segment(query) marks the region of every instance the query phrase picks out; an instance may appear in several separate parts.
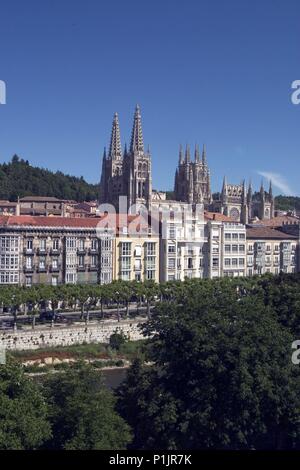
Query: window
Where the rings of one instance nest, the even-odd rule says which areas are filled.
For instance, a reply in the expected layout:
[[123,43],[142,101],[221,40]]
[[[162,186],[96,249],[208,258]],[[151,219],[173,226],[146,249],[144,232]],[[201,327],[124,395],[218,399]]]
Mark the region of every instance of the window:
[[153,270],[148,270],[147,268],[146,273],[146,279],[149,280],[154,280],[155,278],[155,271]]
[[238,252],[238,245],[232,245],[232,252]]
[[28,251],[32,251],[33,247],[33,241],[32,239],[28,239],[26,242],[26,248]]
[[78,249],[81,251],[83,251],[85,247],[85,240],[83,239],[79,239],[78,242]]
[[57,239],[53,239],[52,246],[53,250],[58,250],[59,248],[59,239],[55,238]]
[[213,268],[217,268],[219,265],[219,258],[213,258],[212,260],[212,264]]
[[58,277],[56,276],[52,276],[51,283],[53,286],[57,286],[58,282]]
[[168,265],[169,269],[175,269],[175,258],[169,258],[168,261]]
[[79,255],[78,258],[78,265],[79,267],[83,267],[84,265],[84,255]]
[[121,245],[121,252],[122,256],[130,256],[131,254],[131,243],[129,242],[122,242]]
[[175,245],[168,245],[168,253],[175,253]]
[[56,269],[58,268],[58,259],[57,258],[53,258],[52,261],[52,267]]
[[32,284],[32,276],[26,276],[25,282],[27,287],[30,287]]
[[126,281],[130,281],[131,280],[130,271],[125,270],[127,271],[125,271],[121,270],[121,279]]
[[173,239],[176,238],[176,232],[175,225],[173,224],[171,224],[169,228],[169,238]]
[[97,263],[97,257],[96,255],[92,255],[91,258],[91,265],[92,267],[96,267]]
[[244,266],[245,262],[244,258],[239,258],[239,266]]
[[245,253],[245,245],[239,245],[239,252],[243,253],[244,251]]
[[228,253],[231,251],[231,245],[227,244],[226,246],[225,244],[225,252]]
[[232,233],[232,238],[233,240],[237,240],[238,238],[238,233]]
[[41,269],[45,269],[46,267],[46,258],[44,257],[40,257],[39,264],[39,268]]
[[241,240],[245,240],[245,234],[244,233],[240,233],[239,235],[239,239]]
[[135,255],[136,257],[140,257],[142,254],[142,249],[141,245],[137,245],[135,248]]
[[156,246],[155,242],[148,242],[147,245],[147,250],[146,252],[147,256],[155,256],[156,252]]
[[188,269],[193,269],[193,262],[192,258],[188,258]]
[[225,240],[231,240],[231,234],[229,233],[225,233]]
[[27,269],[31,269],[32,267],[32,257],[26,257],[26,267]]
[[141,259],[135,259],[134,262],[134,269],[137,270],[141,270],[142,268],[142,264]]
[[238,259],[236,258],[232,258],[232,266],[237,266],[238,264]]
[[253,250],[253,246],[254,245],[250,244],[248,246],[248,251],[252,252]]
[[229,258],[225,258],[224,262],[225,266],[230,266],[231,264],[231,259]]
[[46,239],[40,239],[40,240],[39,244],[40,248],[41,251],[45,251],[46,249]]
[[93,250],[97,250],[98,248],[98,240],[95,238],[93,238],[91,242],[91,249]]

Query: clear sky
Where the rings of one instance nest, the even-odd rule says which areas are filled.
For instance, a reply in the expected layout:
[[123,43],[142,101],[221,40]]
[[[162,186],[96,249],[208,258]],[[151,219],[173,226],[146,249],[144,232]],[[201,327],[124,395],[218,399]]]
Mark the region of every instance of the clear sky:
[[172,189],[178,157],[178,144],[206,144],[214,191],[220,190],[224,173],[229,183],[238,183],[244,178],[251,178],[256,187],[261,183],[261,174],[274,174],[275,192],[300,194],[299,181],[300,159],[300,106],[291,104],[291,83],[300,78],[300,0],[295,0],[60,0],[0,0],[0,79],[7,83],[7,105],[0,105],[0,162],[7,161],[15,153],[36,165],[84,177],[90,182],[98,182],[100,178],[100,162],[104,145],[108,146],[113,115],[116,110],[119,114],[122,144],[129,141],[135,104],[140,103],[145,144],[149,144],[152,153],[153,187],[157,189]]

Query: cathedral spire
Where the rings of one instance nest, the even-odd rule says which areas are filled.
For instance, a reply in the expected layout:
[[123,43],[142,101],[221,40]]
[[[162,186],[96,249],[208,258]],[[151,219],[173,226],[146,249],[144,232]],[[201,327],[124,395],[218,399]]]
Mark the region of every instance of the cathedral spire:
[[130,151],[132,152],[136,151],[140,152],[144,152],[144,148],[142,131],[141,116],[139,105],[136,105],[136,109],[135,110],[133,126],[131,140]]
[[251,203],[252,201],[252,183],[250,179],[249,183],[247,195],[247,199],[248,203]]
[[206,147],[204,143],[203,147],[202,156],[202,162],[205,166],[207,162],[206,153]]
[[112,127],[111,138],[109,152],[109,158],[113,160],[122,158],[122,151],[121,146],[120,131],[119,124],[118,115],[116,112],[114,115]]
[[226,189],[227,183],[226,176],[224,176],[223,181],[222,194],[225,194],[226,193]]
[[183,162],[184,163],[183,151],[182,146],[180,143],[179,152],[179,164],[180,166]]
[[198,144],[196,144],[195,149],[195,162],[200,162],[200,153]]
[[190,163],[190,148],[188,144],[187,143],[185,154],[185,159],[186,163]]
[[246,185],[245,178],[242,183],[242,199],[243,203],[246,203],[247,197]]
[[127,144],[125,141],[124,153],[123,154],[123,158],[127,157]]
[[265,198],[265,194],[263,182],[263,180],[262,178],[260,190],[261,199],[264,200]]
[[269,189],[269,195],[271,199],[273,195],[272,184],[272,180],[270,180]]

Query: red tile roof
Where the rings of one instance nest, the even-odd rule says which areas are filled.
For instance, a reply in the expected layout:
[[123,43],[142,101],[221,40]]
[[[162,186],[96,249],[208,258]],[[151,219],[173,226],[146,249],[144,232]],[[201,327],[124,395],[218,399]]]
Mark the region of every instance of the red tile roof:
[[230,217],[220,213],[216,212],[214,212],[204,211],[204,218],[207,220],[211,220],[229,222],[237,222],[237,223],[239,222]]
[[287,239],[285,240],[294,239],[298,239],[297,235],[288,234],[276,229],[270,227],[264,226],[258,226],[254,227],[250,227],[246,229],[246,238],[249,239]]
[[138,221],[138,216],[134,215],[118,214],[115,216],[106,214],[99,217],[79,218],[71,217],[41,216],[19,215],[21,216],[10,215],[12,216],[0,215],[0,227],[14,227],[21,226],[59,228],[85,228],[96,229],[100,224],[104,227],[113,228],[115,223],[118,233],[121,229],[121,227],[126,226],[136,218],[137,226],[141,225]]
[[22,198],[20,198],[20,202],[56,202],[58,203],[64,201],[61,199],[59,199],[55,197],[43,196],[26,196]]
[[258,220],[253,222],[253,224],[262,225],[270,227],[279,227],[285,224],[299,224],[300,222],[300,218],[295,216],[283,215],[284,216],[280,216],[269,219]]

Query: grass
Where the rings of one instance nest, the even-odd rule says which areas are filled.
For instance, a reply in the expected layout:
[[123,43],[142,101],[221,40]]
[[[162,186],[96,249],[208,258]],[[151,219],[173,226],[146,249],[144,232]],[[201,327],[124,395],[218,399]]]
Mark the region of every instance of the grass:
[[56,357],[61,359],[66,358],[73,358],[78,360],[83,359],[110,359],[115,361],[119,359],[125,359],[132,360],[137,357],[144,357],[144,354],[147,340],[140,340],[138,341],[128,341],[121,345],[118,350],[111,348],[108,344],[98,343],[83,344],[77,345],[53,347],[49,348],[44,348],[36,350],[20,351],[9,351],[7,355],[10,355],[19,361],[22,362],[29,360],[41,359],[47,357]]

